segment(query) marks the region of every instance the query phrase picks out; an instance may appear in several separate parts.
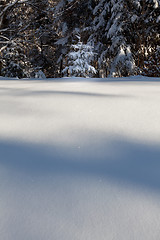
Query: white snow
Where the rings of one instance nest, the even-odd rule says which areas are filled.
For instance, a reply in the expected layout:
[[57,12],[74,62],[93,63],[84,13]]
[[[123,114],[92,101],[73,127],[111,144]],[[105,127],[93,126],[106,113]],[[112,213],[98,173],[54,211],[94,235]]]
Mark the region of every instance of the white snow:
[[108,79],[89,79],[77,78],[34,80],[21,80],[0,78],[0,235],[3,240],[119,240],[158,240],[160,235],[160,98],[160,79],[139,77]]
[[70,76],[80,77],[79,76],[87,77],[92,76],[94,76],[90,74],[96,74],[96,69],[92,66],[90,64],[94,59],[95,52],[94,54],[93,49],[93,47],[88,44],[84,44],[80,41],[80,37],[81,36],[77,35],[78,40],[79,40],[77,44],[71,46],[73,50],[70,51],[68,55],[68,62],[67,66],[63,69],[63,73],[66,75],[68,75],[68,69],[69,71]]

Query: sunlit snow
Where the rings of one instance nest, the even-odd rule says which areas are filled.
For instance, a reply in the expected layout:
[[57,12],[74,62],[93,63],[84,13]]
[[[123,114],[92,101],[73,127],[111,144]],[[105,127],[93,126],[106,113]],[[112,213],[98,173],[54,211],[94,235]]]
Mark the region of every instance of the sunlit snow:
[[134,240],[158,240],[160,235],[160,103],[160,79],[140,77],[109,79],[80,79],[75,78],[36,80],[21,80],[0,78],[0,239],[5,240]]

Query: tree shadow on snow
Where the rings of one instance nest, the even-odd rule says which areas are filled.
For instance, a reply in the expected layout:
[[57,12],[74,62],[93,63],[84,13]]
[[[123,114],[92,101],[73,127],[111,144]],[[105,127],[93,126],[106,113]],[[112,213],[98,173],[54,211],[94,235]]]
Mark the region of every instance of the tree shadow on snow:
[[71,176],[75,177],[78,176],[82,178],[86,176],[92,178],[97,177],[107,181],[111,180],[138,187],[143,187],[152,190],[160,191],[160,150],[159,146],[148,145],[132,141],[128,139],[117,137],[110,139],[104,136],[100,136],[95,141],[90,139],[89,139],[80,147],[69,145],[58,146],[54,145],[48,146],[24,144],[2,141],[0,143],[0,165],[12,172],[21,172],[24,176],[29,175],[36,177],[44,177],[51,174],[53,176]]
[[30,89],[29,90],[25,89],[18,88],[10,89],[8,88],[4,89],[5,88],[1,89],[1,90],[5,91],[1,93],[1,97],[2,95],[6,96],[6,95],[19,97],[23,97],[40,96],[54,96],[52,97],[59,95],[68,96],[66,95],[71,96],[89,97],[93,97],[110,98],[129,98],[133,97],[131,95],[123,94],[109,94],[92,92],[78,91],[67,91],[49,90],[38,90],[34,91]]

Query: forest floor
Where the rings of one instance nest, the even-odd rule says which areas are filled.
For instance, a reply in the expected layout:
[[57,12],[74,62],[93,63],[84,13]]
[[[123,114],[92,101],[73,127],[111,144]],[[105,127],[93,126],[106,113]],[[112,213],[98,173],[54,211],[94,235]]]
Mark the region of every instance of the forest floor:
[[3,240],[119,240],[158,240],[160,235],[160,91],[160,79],[148,78],[140,77],[112,79],[71,79],[21,80],[0,78],[0,235]]

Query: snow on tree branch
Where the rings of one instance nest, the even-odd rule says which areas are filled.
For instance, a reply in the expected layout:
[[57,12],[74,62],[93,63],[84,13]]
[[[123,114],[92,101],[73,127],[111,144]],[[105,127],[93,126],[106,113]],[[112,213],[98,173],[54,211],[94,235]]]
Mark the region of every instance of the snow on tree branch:
[[64,74],[69,73],[69,75],[77,77],[87,77],[95,75],[97,71],[96,70],[91,64],[95,54],[93,51],[93,47],[88,44],[83,44],[80,39],[80,36],[77,36],[79,40],[77,44],[71,45],[71,51],[68,55],[68,64],[63,71]]

